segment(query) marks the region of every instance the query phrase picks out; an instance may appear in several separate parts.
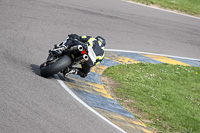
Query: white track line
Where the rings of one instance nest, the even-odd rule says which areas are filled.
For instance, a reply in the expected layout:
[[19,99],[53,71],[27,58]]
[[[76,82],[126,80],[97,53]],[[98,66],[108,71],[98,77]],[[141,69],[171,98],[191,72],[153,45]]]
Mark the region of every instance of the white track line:
[[118,52],[122,52],[133,53],[146,54],[155,55],[160,56],[171,57],[175,58],[186,59],[191,60],[200,61],[200,59],[191,58],[183,57],[174,56],[170,55],[158,54],[147,52],[134,51],[124,50],[108,49],[105,49],[105,51],[109,51]]
[[76,95],[69,89],[65,83],[61,80],[57,74],[54,75],[54,76],[63,88],[75,99],[80,103],[90,110],[92,112],[105,121],[109,124],[117,129],[123,133],[127,133],[125,131],[111,122],[99,113],[89,106]]
[[163,9],[156,7],[151,6],[139,3],[127,0],[121,0],[123,1],[137,5],[143,6],[146,7],[155,9],[163,11],[172,13],[180,15],[189,17],[193,18],[198,19],[200,20],[200,17],[196,17],[194,16],[181,13],[179,13],[177,12],[164,9]]

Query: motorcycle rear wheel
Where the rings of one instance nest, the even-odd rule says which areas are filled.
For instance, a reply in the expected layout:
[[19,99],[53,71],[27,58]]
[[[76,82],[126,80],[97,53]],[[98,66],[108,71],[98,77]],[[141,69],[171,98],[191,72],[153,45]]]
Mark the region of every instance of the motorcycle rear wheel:
[[40,70],[40,72],[41,76],[46,78],[58,73],[59,72],[63,70],[67,67],[70,66],[71,62],[71,58],[69,56],[65,55],[59,59],[55,62],[54,63],[47,66],[42,67]]

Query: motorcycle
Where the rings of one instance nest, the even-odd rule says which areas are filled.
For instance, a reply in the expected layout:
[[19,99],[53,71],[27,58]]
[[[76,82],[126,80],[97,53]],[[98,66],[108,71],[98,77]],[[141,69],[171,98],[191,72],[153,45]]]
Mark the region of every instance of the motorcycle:
[[73,44],[73,45],[67,47],[62,53],[58,54],[59,53],[55,51],[58,50],[54,48],[54,49],[49,50],[49,54],[45,62],[40,65],[40,70],[41,76],[45,77],[46,78],[58,73],[63,73],[64,75],[71,70],[73,70],[73,68],[79,64],[83,64],[84,62],[89,60],[93,62],[95,62],[96,58],[96,56],[94,52],[91,47],[89,47],[85,44],[81,42],[80,41],[77,45]]

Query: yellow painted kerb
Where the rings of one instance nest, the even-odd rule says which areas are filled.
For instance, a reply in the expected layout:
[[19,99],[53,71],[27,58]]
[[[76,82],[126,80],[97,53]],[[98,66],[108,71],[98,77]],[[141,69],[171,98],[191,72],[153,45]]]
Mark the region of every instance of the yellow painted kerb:
[[92,66],[91,72],[97,73],[101,75],[103,72],[107,67],[101,65],[97,65],[93,67]]
[[184,63],[170,58],[162,56],[153,55],[141,54],[142,55],[150,58],[161,62],[175,65],[179,65],[190,66],[190,65]]
[[136,61],[130,58],[118,56],[117,59],[115,56],[114,58],[110,57],[104,57],[107,59],[117,62],[121,64],[126,64],[139,63],[139,61]]
[[93,90],[97,91],[95,92],[100,92],[102,96],[107,97],[105,98],[113,99],[104,88],[104,86],[100,84],[90,83],[92,82],[87,82],[85,83],[91,86],[92,86]]

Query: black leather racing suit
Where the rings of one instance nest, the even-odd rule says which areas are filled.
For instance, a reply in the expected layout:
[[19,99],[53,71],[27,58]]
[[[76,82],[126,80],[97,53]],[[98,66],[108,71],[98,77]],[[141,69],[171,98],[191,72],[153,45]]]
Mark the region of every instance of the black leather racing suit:
[[72,42],[73,44],[77,44],[81,43],[78,41],[80,41],[84,43],[89,47],[91,47],[96,55],[96,60],[94,63],[89,57],[89,60],[83,63],[85,64],[82,64],[82,68],[77,68],[77,70],[75,74],[80,75],[82,77],[86,77],[87,75],[90,71],[92,67],[98,64],[103,60],[105,52],[104,54],[104,46],[106,45],[104,45],[99,41],[97,39],[90,36],[79,36],[75,34],[69,34],[69,39],[70,39],[74,40]]

